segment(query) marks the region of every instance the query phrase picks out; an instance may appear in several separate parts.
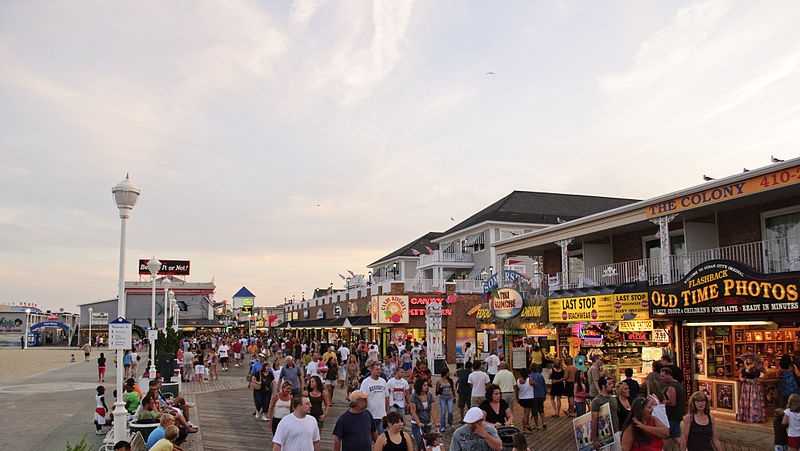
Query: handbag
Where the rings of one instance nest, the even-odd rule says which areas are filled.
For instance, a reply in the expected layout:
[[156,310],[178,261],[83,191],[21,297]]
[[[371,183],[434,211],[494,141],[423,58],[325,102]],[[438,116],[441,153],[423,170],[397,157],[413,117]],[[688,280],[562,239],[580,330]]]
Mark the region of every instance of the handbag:
[[252,390],[259,390],[261,387],[261,383],[257,381],[257,377],[251,376],[249,380],[248,388]]

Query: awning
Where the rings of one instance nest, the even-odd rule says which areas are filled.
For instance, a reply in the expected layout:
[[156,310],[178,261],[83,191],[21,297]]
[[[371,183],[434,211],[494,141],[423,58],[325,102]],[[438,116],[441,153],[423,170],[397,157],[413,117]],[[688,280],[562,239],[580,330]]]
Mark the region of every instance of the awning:
[[347,317],[324,319],[320,319],[286,322],[276,327],[280,328],[307,329],[320,329],[341,328],[364,327],[372,326],[370,316],[355,316],[353,317]]

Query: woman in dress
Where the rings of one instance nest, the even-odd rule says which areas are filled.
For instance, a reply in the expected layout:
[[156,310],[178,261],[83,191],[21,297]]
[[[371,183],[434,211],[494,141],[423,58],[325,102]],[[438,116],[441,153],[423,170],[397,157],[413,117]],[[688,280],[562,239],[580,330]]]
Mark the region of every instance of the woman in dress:
[[347,371],[347,389],[348,395],[353,391],[358,389],[360,386],[359,376],[360,370],[358,361],[355,355],[351,354],[348,359],[346,371]]
[[326,416],[331,403],[328,395],[319,376],[314,375],[309,377],[307,392],[311,405],[310,415],[316,419],[320,429],[323,427]]
[[328,370],[324,377],[324,384],[328,399],[329,399],[331,403],[334,397],[335,388],[338,372],[338,366],[339,368],[337,357],[331,356],[326,363]]
[[681,442],[683,447],[687,451],[722,451],[722,447],[711,419],[709,400],[704,391],[697,391],[690,396],[688,406],[688,412],[683,419]]
[[622,434],[621,445],[623,451],[661,451],[663,448],[663,442],[665,438],[669,437],[669,428],[663,424],[652,415],[653,409],[657,404],[657,400],[652,396],[647,398],[643,397],[639,397],[634,400],[631,406],[631,413],[622,428]]
[[561,359],[556,359],[553,365],[550,378],[551,380],[551,403],[554,413],[553,417],[559,417],[561,412],[561,397],[564,397],[565,384],[564,380],[565,376],[565,372],[562,366]]
[[744,366],[741,370],[739,379],[741,383],[741,395],[739,403],[739,410],[736,416],[737,421],[748,423],[759,423],[765,421],[764,391],[759,379],[762,374],[762,369],[756,365],[752,357],[745,357]]

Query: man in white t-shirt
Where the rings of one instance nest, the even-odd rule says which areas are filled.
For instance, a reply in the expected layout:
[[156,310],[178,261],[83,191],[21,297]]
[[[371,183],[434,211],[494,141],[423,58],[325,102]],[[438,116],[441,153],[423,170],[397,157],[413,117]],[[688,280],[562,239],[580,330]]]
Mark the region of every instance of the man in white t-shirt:
[[473,371],[468,377],[468,382],[471,387],[471,407],[479,406],[485,398],[486,390],[486,385],[490,383],[489,376],[481,370],[481,366],[480,362],[474,362]]
[[314,353],[312,359],[306,366],[306,373],[309,377],[312,376],[320,376],[318,369],[319,367],[319,362],[320,358],[319,353]]
[[359,390],[368,394],[367,405],[367,409],[373,417],[373,423],[378,434],[383,433],[383,428],[382,419],[386,416],[389,405],[389,399],[386,381],[380,376],[381,372],[381,364],[373,361],[370,365],[370,376],[364,379]]
[[221,366],[223,371],[228,371],[229,353],[230,348],[224,341],[220,346],[218,350],[220,361]]
[[474,347],[472,347],[470,342],[465,343],[464,358],[464,362],[466,367],[471,368],[474,362],[475,356],[475,351]]
[[369,347],[368,352],[368,360],[375,361],[379,360],[378,359],[379,350],[376,343],[372,343]]
[[315,451],[319,449],[320,435],[317,420],[313,417],[309,415],[311,408],[310,398],[304,397],[302,398],[294,398],[292,401],[293,413],[282,418],[278,425],[274,436],[272,440],[273,444],[273,451]]
[[491,381],[493,381],[495,376],[497,373],[499,368],[500,360],[496,353],[493,350],[485,360],[487,367],[487,372]]
[[350,349],[343,344],[339,347],[338,352],[341,359],[342,365],[346,365],[346,363],[349,357],[350,353]]
[[404,378],[405,372],[401,367],[397,367],[394,372],[394,374],[387,382],[387,389],[389,398],[390,410],[405,415],[406,411],[406,400],[408,399],[410,387],[408,381]]

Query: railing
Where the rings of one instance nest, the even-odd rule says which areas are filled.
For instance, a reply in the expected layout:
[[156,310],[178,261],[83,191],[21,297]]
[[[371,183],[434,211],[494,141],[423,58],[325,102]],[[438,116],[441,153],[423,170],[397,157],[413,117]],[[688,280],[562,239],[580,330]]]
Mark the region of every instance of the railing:
[[456,292],[461,293],[483,293],[483,283],[481,280],[467,279],[462,280],[454,280],[456,287]]
[[693,268],[707,261],[718,259],[726,259],[746,264],[758,272],[771,273],[800,270],[800,241],[784,240],[759,241],[690,252],[685,255],[669,255],[669,271],[662,271],[662,260],[658,258],[643,259],[596,266],[582,272],[570,272],[568,283],[564,282],[562,272],[552,276],[551,290],[601,286],[645,281],[652,285],[665,283],[664,275],[668,274],[670,280],[674,282],[681,279]]
[[432,254],[424,254],[420,256],[420,266],[424,266],[434,264],[459,263],[474,263],[473,254],[463,253],[446,253],[436,249]]

